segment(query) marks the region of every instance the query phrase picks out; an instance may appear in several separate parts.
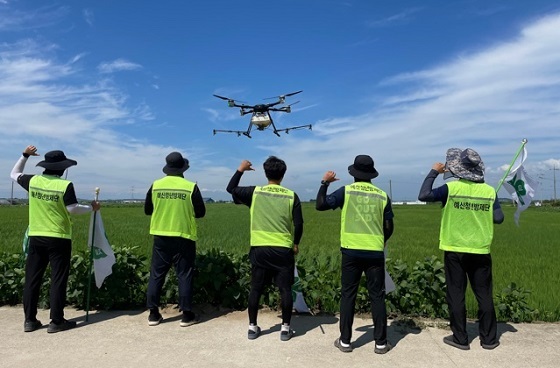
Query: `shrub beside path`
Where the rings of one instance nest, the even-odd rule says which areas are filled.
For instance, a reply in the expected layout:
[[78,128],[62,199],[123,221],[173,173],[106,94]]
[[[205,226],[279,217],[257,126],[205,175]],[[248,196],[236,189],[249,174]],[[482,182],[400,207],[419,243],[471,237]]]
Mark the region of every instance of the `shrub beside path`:
[[41,329],[30,333],[23,333],[23,308],[19,307],[0,307],[2,330],[0,337],[0,367],[39,367],[43,368],[76,367],[84,368],[91,367],[289,367],[321,368],[332,367],[361,367],[369,365],[392,367],[558,367],[560,363],[560,323],[498,324],[501,346],[491,351],[482,349],[476,336],[477,324],[469,322],[469,332],[473,338],[470,351],[462,351],[443,344],[442,338],[450,333],[449,329],[434,327],[420,328],[411,323],[393,321],[388,329],[389,340],[395,348],[385,355],[374,354],[373,350],[371,318],[355,318],[352,353],[342,353],[332,345],[338,335],[338,317],[332,316],[294,315],[292,325],[297,335],[288,342],[280,342],[280,318],[276,312],[264,311],[259,312],[259,324],[264,332],[257,340],[247,340],[247,316],[245,311],[232,312],[215,310],[202,311],[202,320],[199,324],[183,328],[179,326],[180,314],[176,309],[163,310],[164,321],[158,326],[148,327],[146,311],[112,311],[90,312],[89,322],[85,322],[85,311],[66,308],[66,318],[79,322],[77,329],[51,334],[47,333],[46,324],[49,320],[49,310],[39,310],[38,318],[46,325]]

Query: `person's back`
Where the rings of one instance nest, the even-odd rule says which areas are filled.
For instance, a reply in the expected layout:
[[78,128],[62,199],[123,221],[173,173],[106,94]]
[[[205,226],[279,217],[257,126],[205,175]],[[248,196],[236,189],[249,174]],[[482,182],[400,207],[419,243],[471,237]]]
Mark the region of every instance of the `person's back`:
[[327,171],[324,175],[316,199],[316,209],[320,211],[342,208],[341,217],[340,243],[342,256],[341,265],[340,336],[333,344],[342,352],[349,352],[353,350],[351,343],[355,304],[361,277],[365,272],[374,325],[375,354],[384,354],[391,350],[392,346],[387,340],[387,317],[385,301],[385,269],[384,248],[393,231],[393,215],[389,198],[386,193],[370,182],[378,176],[373,159],[367,155],[357,155],[354,160],[354,164],[348,167],[349,174],[354,178],[354,183],[342,187],[327,196],[328,185],[337,180],[335,171]]
[[155,181],[152,186],[152,201],[154,206],[150,224],[150,235],[172,236],[176,236],[197,241],[197,228],[195,220],[194,207],[192,203],[192,196],[196,184],[180,176],[166,176]]
[[64,194],[70,182],[54,175],[43,175],[34,175],[29,182],[29,236],[43,236],[59,238],[71,239],[72,235],[72,225],[70,217],[63,200]]
[[490,253],[490,247],[493,237],[493,205],[496,196],[495,189],[484,183],[477,183],[461,179],[447,183],[448,191],[448,198],[443,209],[440,231],[440,249],[450,251],[456,251],[469,253],[484,254]]
[[178,152],[173,152],[166,156],[166,164],[162,170],[167,176],[154,181],[147,193],[144,208],[145,215],[151,215],[150,224],[150,233],[153,237],[152,255],[147,293],[147,307],[150,311],[148,322],[148,326],[157,326],[163,319],[159,309],[162,288],[171,266],[174,265],[178,282],[179,294],[179,309],[184,313],[179,326],[186,327],[199,322],[199,317],[192,310],[194,268],[196,256],[196,241],[198,237],[197,227],[195,219],[204,217],[206,212],[205,205],[198,187],[195,183],[184,178],[183,174],[189,167],[189,161]]
[[344,203],[341,214],[341,247],[343,248],[376,251],[383,251],[384,243],[383,216],[387,202],[387,194],[369,182],[358,181],[345,186],[344,199]]
[[63,311],[66,301],[66,291],[70,268],[70,263],[72,247],[72,222],[69,214],[82,214],[97,210],[101,207],[98,202],[94,201],[89,205],[80,205],[77,200],[73,184],[69,181],[61,178],[67,168],[78,163],[74,160],[68,159],[63,151],[57,150],[46,152],[45,159],[36,164],[45,169],[41,175],[28,175],[22,173],[29,156],[38,156],[36,147],[29,145],[11,171],[11,178],[29,192],[29,225],[28,232],[29,240],[25,271],[25,280],[23,298],[25,319],[24,324],[24,332],[32,332],[42,327],[41,322],[36,319],[38,302],[43,276],[49,263],[51,267],[50,312],[51,321],[46,332],[55,333],[76,327],[76,322],[65,320]]
[[[484,182],[484,164],[478,153],[471,149],[451,148],[447,150],[445,164],[438,162],[433,165],[431,170],[425,178],[417,199],[428,202],[441,202],[443,207],[440,231],[440,247],[444,252],[444,262],[446,282],[446,299],[448,304],[452,334],[443,339],[444,343],[462,350],[470,349],[466,323],[465,289],[469,281],[477,300],[478,306],[480,344],[485,349],[494,349],[499,345],[496,316],[493,299],[492,264],[490,249],[493,237],[493,223],[503,223],[504,217],[495,190]],[[453,177],[459,179],[447,183],[437,188],[431,188],[439,174],[444,174],[444,180]]]
[[251,246],[280,246],[290,248],[293,246],[293,224],[292,213],[294,201],[294,192],[277,184],[270,184],[263,186],[256,186],[254,191],[250,209],[251,213],[250,219],[251,223],[251,238],[250,242]]
[[293,299],[291,289],[294,279],[294,272],[295,262],[294,255],[298,253],[298,247],[303,231],[303,219],[300,201],[297,194],[281,185],[287,167],[284,161],[274,156],[270,156],[264,163],[263,167],[268,183],[263,186],[238,186],[244,172],[253,170],[251,162],[243,160],[231,179],[226,190],[231,194],[235,204],[243,204],[250,207],[250,247],[249,257],[251,264],[251,288],[248,301],[248,314],[249,318],[248,339],[254,340],[260,336],[261,330],[257,323],[259,300],[266,286],[273,280],[281,293],[282,323],[280,337],[282,341],[290,340],[293,335],[290,325],[293,305]]

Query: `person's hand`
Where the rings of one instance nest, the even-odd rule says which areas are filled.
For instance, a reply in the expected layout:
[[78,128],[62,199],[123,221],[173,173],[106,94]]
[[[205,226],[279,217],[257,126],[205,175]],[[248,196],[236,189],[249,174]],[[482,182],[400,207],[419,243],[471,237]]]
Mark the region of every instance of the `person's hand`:
[[297,255],[299,253],[299,249],[297,244],[293,244],[293,249],[294,255]]
[[101,206],[100,202],[94,200],[94,201],[91,202],[91,204],[93,211],[97,211],[100,210]]
[[438,171],[438,173],[442,174],[443,173],[446,171],[445,168],[445,164],[440,162],[436,162],[432,167],[432,169]]
[[252,169],[252,164],[251,162],[247,160],[243,160],[239,166],[237,170],[240,172],[250,171],[254,171],[253,167]]
[[39,156],[38,152],[37,154],[37,148],[31,144],[24,149],[23,153],[28,155],[31,156]]
[[340,179],[336,178],[336,173],[333,171],[327,171],[324,175],[322,180],[330,183],[338,180]]

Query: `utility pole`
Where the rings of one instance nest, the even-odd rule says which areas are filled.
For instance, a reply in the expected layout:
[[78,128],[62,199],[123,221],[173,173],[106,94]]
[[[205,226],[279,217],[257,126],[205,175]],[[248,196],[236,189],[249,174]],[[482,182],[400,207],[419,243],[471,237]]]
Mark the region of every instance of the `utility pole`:
[[14,182],[12,179],[11,184],[11,200],[10,204],[13,205],[14,205],[14,198],[13,194],[14,186]]
[[553,168],[550,170],[553,170],[553,179],[554,197],[554,202],[555,204],[557,200],[556,183],[556,174],[555,174],[557,170],[559,170],[560,169],[556,167],[556,163]]
[[392,200],[393,200],[392,191],[392,182],[390,178],[389,183],[389,196],[391,199]]

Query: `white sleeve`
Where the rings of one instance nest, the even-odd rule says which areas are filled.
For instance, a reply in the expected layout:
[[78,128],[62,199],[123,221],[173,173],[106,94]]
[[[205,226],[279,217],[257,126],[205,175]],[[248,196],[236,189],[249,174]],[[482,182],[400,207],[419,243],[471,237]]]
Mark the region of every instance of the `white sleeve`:
[[23,173],[23,171],[28,158],[22,155],[16,163],[13,168],[11,172],[10,176],[15,182]]
[[83,205],[76,203],[74,203],[74,204],[66,206],[67,209],[70,214],[76,215],[88,213],[92,211],[93,209],[91,205]]

